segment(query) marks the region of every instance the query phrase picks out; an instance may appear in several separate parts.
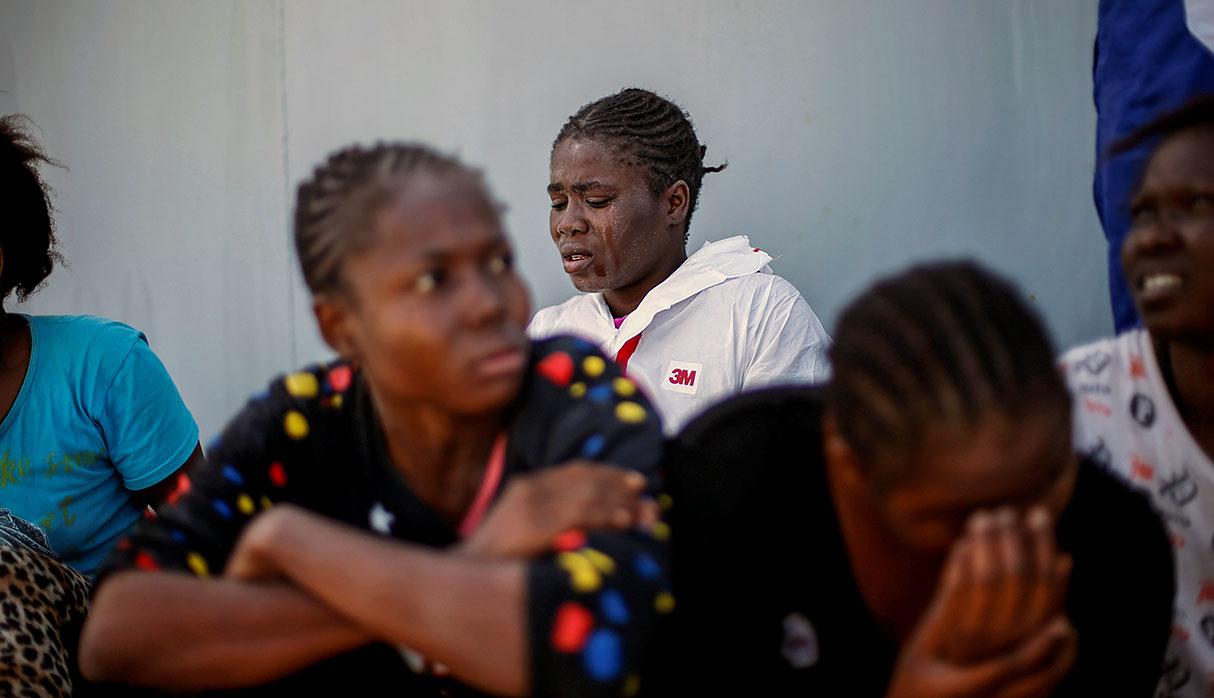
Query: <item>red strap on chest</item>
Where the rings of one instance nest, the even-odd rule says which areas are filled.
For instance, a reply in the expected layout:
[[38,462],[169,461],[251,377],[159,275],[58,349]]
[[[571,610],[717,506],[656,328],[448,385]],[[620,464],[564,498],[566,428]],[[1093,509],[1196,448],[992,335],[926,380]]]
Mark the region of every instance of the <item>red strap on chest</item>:
[[461,537],[466,537],[476,530],[484,519],[491,503],[500,485],[504,469],[507,438],[506,432],[502,432],[496,439],[489,458],[479,490],[471,506],[457,530]]
[[626,373],[629,360],[635,351],[641,339],[642,334],[638,333],[624,344],[617,353],[615,357],[615,362],[619,365],[622,372]]

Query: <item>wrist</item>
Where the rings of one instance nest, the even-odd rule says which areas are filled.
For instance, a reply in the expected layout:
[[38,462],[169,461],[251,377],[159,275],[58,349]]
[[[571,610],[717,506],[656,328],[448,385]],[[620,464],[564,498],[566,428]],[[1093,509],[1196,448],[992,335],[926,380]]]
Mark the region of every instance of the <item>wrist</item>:
[[453,546],[450,550],[454,555],[469,557],[485,557],[489,552],[484,541],[484,535],[479,533],[474,533]]
[[302,522],[290,506],[280,506],[262,514],[252,522],[249,540],[250,552],[260,560],[277,566],[282,552],[291,548],[295,534]]

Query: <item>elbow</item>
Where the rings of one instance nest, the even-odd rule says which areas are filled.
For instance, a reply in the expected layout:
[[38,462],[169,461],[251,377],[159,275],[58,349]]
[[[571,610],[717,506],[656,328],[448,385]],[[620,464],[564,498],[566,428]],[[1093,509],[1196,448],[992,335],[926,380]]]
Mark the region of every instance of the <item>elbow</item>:
[[131,628],[130,618],[125,611],[132,608],[125,598],[130,595],[126,589],[125,576],[110,579],[97,593],[82,630],[78,648],[79,671],[89,681],[108,682],[129,679],[131,668],[129,658],[138,654],[128,646],[132,632],[138,632]]
[[85,627],[85,634],[81,637],[78,659],[80,675],[92,682],[109,682],[122,679],[123,672],[118,664],[118,654],[106,650],[104,638],[99,641],[93,640],[105,635],[90,632],[90,627],[94,623],[88,622]]

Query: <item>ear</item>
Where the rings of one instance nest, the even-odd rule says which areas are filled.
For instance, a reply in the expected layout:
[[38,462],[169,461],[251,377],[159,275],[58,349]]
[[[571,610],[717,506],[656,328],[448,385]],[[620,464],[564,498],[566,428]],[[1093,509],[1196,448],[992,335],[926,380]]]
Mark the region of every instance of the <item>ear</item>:
[[328,293],[314,296],[312,306],[317,325],[324,341],[340,356],[344,359],[357,363],[360,357],[359,345],[352,327],[353,318],[348,300],[340,294]]
[[662,195],[662,201],[666,208],[668,225],[679,226],[685,223],[689,210],[689,188],[685,181],[680,179],[670,186]]
[[870,491],[870,483],[855,451],[840,432],[835,416],[828,411],[822,418],[822,427],[823,449],[827,467],[833,478],[850,491]]
[[1069,504],[1075,489],[1079,468],[1079,458],[1072,453],[1069,460],[1063,468],[1059,477],[1046,493],[1041,503],[1050,513],[1054,521],[1057,521]]

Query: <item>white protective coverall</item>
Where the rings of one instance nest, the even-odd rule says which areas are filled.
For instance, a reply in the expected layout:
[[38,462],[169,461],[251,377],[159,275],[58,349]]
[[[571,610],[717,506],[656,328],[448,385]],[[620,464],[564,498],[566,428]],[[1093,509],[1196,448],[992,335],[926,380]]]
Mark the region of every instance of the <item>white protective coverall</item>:
[[770,271],[771,256],[753,246],[745,235],[706,244],[686,260],[672,275],[650,291],[617,330],[602,293],[580,294],[563,303],[537,311],[527,330],[536,339],[569,333],[595,342],[625,367],[625,371],[646,393],[662,415],[667,433],[672,434],[703,409],[731,395],[761,385],[822,382],[830,375],[826,353],[830,340],[815,313],[793,285]]

